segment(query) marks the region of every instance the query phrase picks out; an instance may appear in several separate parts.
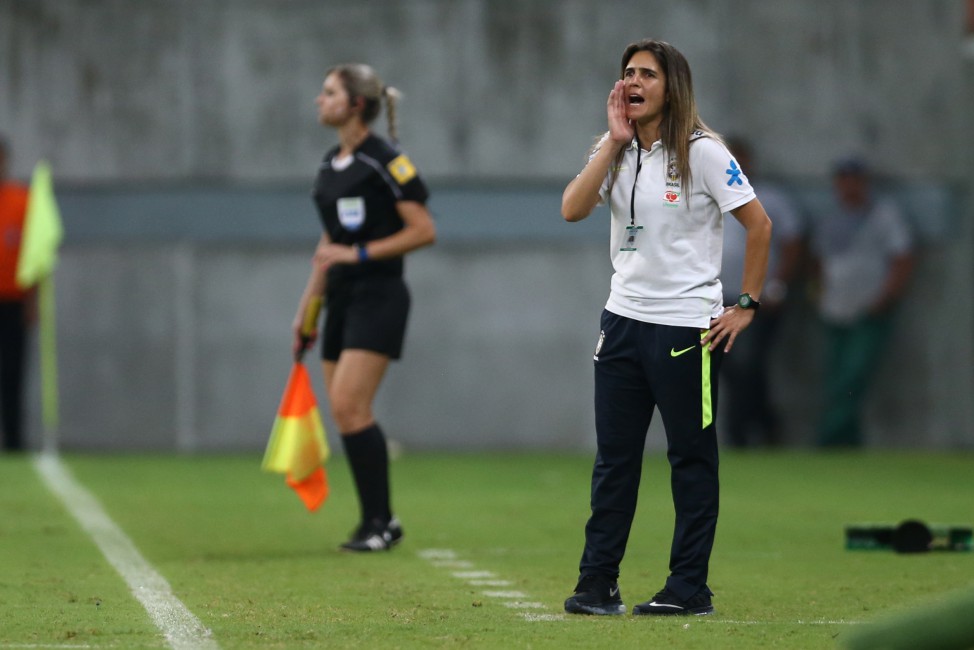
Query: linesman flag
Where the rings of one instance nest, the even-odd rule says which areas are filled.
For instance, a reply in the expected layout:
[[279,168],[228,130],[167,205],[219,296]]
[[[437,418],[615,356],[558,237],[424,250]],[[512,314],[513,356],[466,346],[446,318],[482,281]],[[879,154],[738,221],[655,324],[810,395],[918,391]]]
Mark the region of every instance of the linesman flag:
[[328,478],[323,464],[330,454],[325,436],[325,430],[311,386],[311,379],[303,363],[295,362],[281,401],[264,457],[263,470],[270,472],[276,472],[287,475],[287,484],[296,491],[306,507],[313,512],[328,498]]
[[56,431],[58,424],[58,410],[55,296],[53,273],[57,263],[58,249],[63,237],[63,228],[60,213],[54,192],[50,165],[45,161],[38,161],[33,171],[16,272],[16,282],[22,289],[37,286],[41,377],[42,422],[44,426],[45,446],[51,448],[56,447]]
[[50,165],[45,161],[39,161],[33,171],[16,275],[17,284],[24,289],[33,286],[52,274],[57,263],[58,249],[63,237],[63,229],[59,210],[54,193]]
[[315,511],[327,498],[329,491],[326,472],[323,465],[330,455],[323,425],[307,370],[301,361],[302,357],[314,335],[323,300],[320,296],[313,296],[308,301],[301,330],[301,346],[295,353],[292,369],[281,401],[262,464],[264,470],[286,474],[286,482],[304,502],[309,511]]
[[324,464],[330,454],[325,436],[325,432],[307,370],[304,364],[296,361],[293,365],[277,414],[262,464],[262,470],[286,474],[286,482],[300,497],[309,511],[315,511],[327,498],[329,491]]

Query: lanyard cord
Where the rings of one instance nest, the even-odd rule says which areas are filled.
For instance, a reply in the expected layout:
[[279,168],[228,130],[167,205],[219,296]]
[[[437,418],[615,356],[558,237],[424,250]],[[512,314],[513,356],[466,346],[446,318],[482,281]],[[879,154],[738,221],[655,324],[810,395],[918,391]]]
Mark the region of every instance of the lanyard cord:
[[634,227],[635,225],[635,195],[639,172],[640,172],[642,163],[641,146],[638,135],[637,133],[635,136],[637,154],[636,169],[631,193],[630,208],[631,218],[630,225]]

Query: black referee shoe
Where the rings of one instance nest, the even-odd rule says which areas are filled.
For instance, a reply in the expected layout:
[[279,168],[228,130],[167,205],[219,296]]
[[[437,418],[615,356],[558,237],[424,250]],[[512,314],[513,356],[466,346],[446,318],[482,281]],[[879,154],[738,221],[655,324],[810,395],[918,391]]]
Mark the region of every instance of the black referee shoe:
[[633,615],[695,615],[700,616],[712,614],[714,610],[711,600],[711,594],[707,588],[701,589],[696,595],[685,601],[681,599],[665,587],[650,600],[633,607]]
[[400,542],[403,536],[403,529],[398,519],[394,516],[389,522],[385,523],[378,519],[362,523],[349,540],[341,545],[341,549],[354,552],[371,552],[389,550]]
[[566,612],[576,614],[605,615],[620,615],[626,613],[626,606],[622,603],[618,583],[600,575],[585,575],[580,578],[573,595],[566,600],[564,606]]

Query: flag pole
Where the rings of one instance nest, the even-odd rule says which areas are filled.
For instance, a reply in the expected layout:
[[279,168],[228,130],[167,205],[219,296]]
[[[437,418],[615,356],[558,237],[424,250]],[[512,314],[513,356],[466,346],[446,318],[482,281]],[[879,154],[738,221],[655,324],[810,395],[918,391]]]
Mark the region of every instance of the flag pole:
[[57,356],[56,309],[54,277],[53,271],[40,280],[37,287],[38,295],[40,364],[43,440],[43,451],[56,454],[58,448],[59,404]]

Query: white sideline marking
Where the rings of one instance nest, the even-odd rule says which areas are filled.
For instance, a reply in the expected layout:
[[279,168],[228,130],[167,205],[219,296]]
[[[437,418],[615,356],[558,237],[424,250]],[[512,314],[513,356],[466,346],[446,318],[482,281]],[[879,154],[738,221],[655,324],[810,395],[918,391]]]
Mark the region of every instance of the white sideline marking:
[[523,619],[530,622],[547,621],[561,621],[566,619],[566,616],[562,614],[539,614],[525,613],[521,615]]
[[492,578],[496,575],[490,571],[459,571],[452,574],[454,577],[462,579],[473,578]]
[[220,647],[210,636],[211,632],[197,619],[173,593],[169,584],[142,556],[131,541],[111,519],[91,493],[75,480],[56,454],[45,453],[34,457],[34,465],[52,493],[59,498],[69,512],[94,541],[107,560],[125,580],[133,594],[143,606],[157,627],[164,635],[169,645],[176,650],[215,650]]
[[[472,569],[467,571],[453,571],[452,576],[466,581],[471,586],[507,587],[512,585],[512,581],[495,578],[495,572],[475,569],[472,562],[457,559],[457,553],[450,549],[426,549],[418,552],[419,556],[429,561],[435,566],[443,568],[459,568]],[[486,597],[499,599],[504,606],[514,609],[546,609],[542,602],[526,601],[527,596],[523,592],[514,590],[488,590],[481,593]],[[531,622],[564,620],[564,616],[560,614],[522,612],[518,615],[523,619]]]
[[697,622],[711,624],[746,625],[755,625],[759,626],[772,625],[860,625],[861,621],[833,620],[801,620],[779,621],[746,621],[722,619],[707,619],[704,617],[697,617]]
[[0,648],[44,648],[45,650],[48,648],[95,648],[100,647],[91,645],[78,643],[0,643]]
[[490,590],[481,592],[486,596],[491,598],[508,599],[523,599],[527,596],[523,592],[514,590],[510,591],[503,591]]
[[440,568],[468,569],[473,567],[472,562],[460,560],[447,560],[443,561],[432,561],[433,566]]
[[503,605],[510,608],[521,609],[544,609],[545,607],[544,603],[536,602],[512,601],[508,601],[503,603]]
[[[475,570],[472,562],[458,559],[456,552],[450,549],[426,549],[418,552],[419,557],[426,559],[434,566],[441,568],[455,568],[471,569],[467,571],[453,571],[451,576],[464,580],[471,586],[509,586],[514,583],[501,579],[489,579],[496,575],[493,571]],[[857,625],[858,621],[832,620],[762,621],[743,621],[704,617],[693,617],[692,622],[712,624],[765,626],[780,625]],[[541,602],[526,600],[527,596],[521,591],[490,590],[481,592],[484,596],[499,599],[502,605],[511,609],[526,610],[546,610],[546,605]],[[519,612],[519,617],[528,622],[563,621],[569,619],[565,614],[556,613]],[[690,626],[689,621],[684,627]]]

